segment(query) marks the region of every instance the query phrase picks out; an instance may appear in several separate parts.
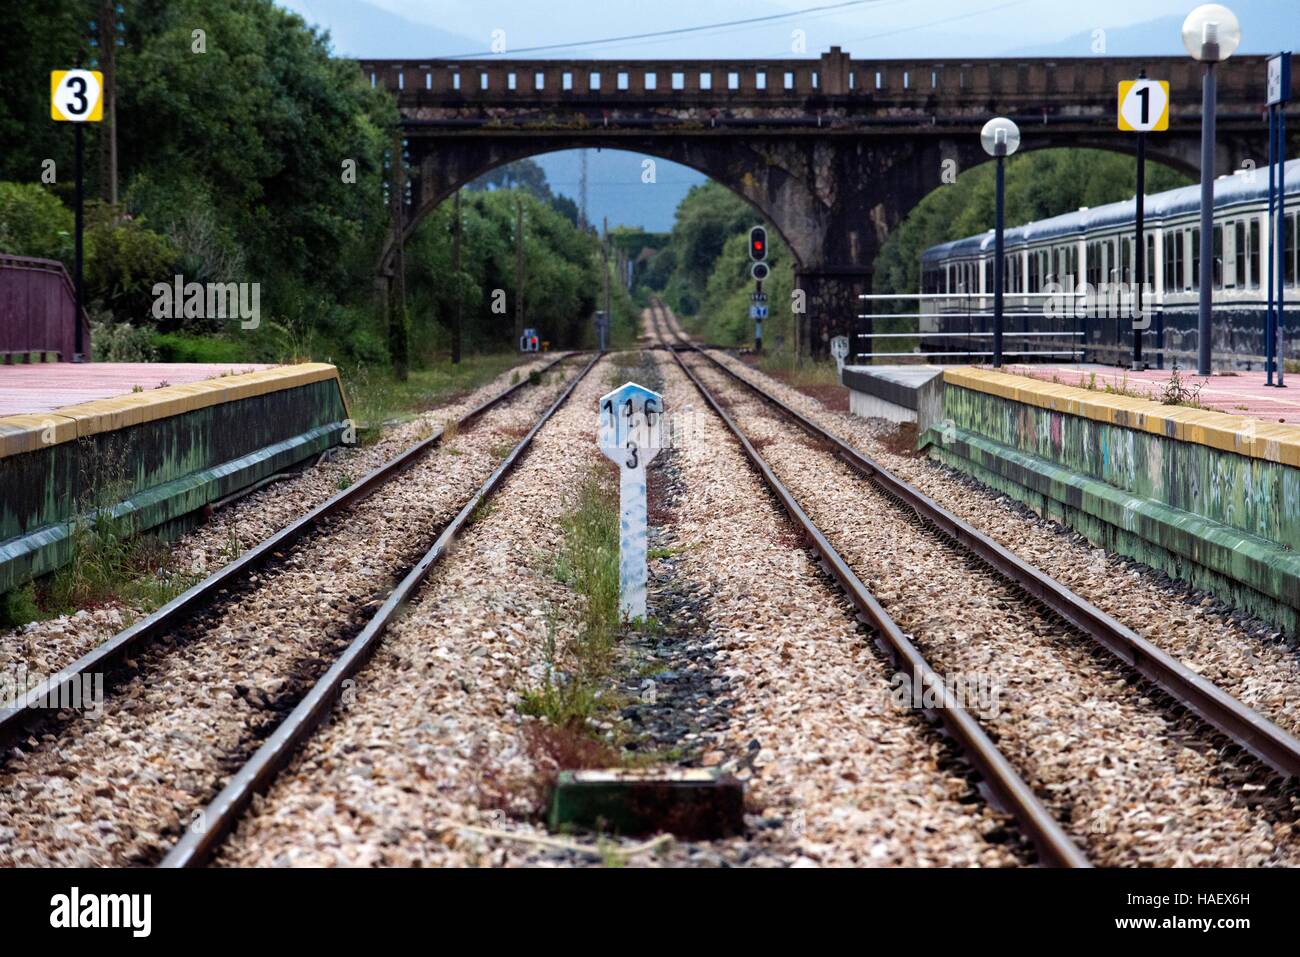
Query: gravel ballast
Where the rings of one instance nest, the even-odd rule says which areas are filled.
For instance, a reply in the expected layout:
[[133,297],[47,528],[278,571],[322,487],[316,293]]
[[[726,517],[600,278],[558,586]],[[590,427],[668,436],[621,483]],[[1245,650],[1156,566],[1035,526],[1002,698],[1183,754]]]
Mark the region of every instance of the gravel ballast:
[[431,544],[439,530],[562,388],[554,382],[528,388],[410,467],[353,509],[336,516],[195,621],[141,652],[129,666],[133,675],[108,691],[101,713],[69,717],[65,726],[20,744],[0,767],[0,864],[102,865],[152,862],[244,759],[364,622],[411,563]]
[[1160,700],[1051,615],[1024,599],[1013,587],[918,523],[759,399],[696,356],[689,360],[708,386],[725,397],[735,418],[816,522],[939,671],[975,686],[996,688],[998,707],[981,719],[992,737],[1090,856],[1100,864],[1216,864],[1249,866],[1295,862],[1296,848],[1294,792],[1278,793],[1275,779],[1252,762],[1234,755],[1222,740]]

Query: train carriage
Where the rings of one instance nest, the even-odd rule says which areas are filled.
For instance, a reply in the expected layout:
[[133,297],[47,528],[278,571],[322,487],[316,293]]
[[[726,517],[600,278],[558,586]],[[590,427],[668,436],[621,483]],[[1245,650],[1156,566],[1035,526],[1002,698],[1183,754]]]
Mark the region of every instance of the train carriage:
[[[1131,353],[1135,279],[1135,199],[1131,199],[1028,223],[1005,231],[1004,322],[1007,355],[1016,358],[1050,357],[1123,364]],[[1269,262],[1276,245],[1268,230],[1268,175],[1266,170],[1249,170],[1222,177],[1215,183],[1213,350],[1218,358],[1244,368],[1262,365]],[[1200,261],[1200,187],[1195,185],[1146,196],[1143,307],[1152,320],[1146,346],[1153,362],[1194,362],[1197,350],[1197,320]],[[992,231],[928,248],[921,256],[921,293],[932,296],[920,320],[926,352],[961,359],[986,350],[992,319],[994,236]],[[1288,297],[1285,330],[1300,324],[1300,159],[1287,162],[1284,278]],[[1300,344],[1291,339],[1284,350],[1288,358],[1300,358]]]

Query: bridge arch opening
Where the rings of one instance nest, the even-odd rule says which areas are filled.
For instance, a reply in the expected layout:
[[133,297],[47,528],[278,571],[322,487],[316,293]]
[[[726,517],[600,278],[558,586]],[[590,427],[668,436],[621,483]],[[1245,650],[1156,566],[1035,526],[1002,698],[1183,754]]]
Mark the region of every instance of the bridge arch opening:
[[[748,169],[731,176],[732,171],[677,150],[663,148],[662,141],[651,140],[638,146],[612,147],[603,142],[597,144],[581,141],[575,144],[522,142],[512,149],[493,149],[478,162],[457,162],[444,172],[431,163],[420,163],[420,191],[418,206],[409,213],[403,229],[403,242],[409,242],[426,219],[461,190],[488,174],[522,160],[584,150],[620,153],[655,161],[663,161],[687,168],[720,185],[745,202],[755,213],[755,225],[764,225],[775,232],[790,252],[798,268],[803,265],[798,244],[792,240],[793,225],[782,215],[783,211],[757,184]],[[392,275],[394,245],[391,233],[382,249],[379,265],[380,275]],[[629,179],[628,188],[655,188],[655,183]]]

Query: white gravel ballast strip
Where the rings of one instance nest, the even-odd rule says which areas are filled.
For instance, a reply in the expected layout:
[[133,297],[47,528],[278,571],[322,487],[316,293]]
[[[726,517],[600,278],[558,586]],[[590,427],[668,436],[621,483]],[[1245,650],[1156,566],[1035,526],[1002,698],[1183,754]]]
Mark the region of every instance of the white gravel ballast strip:
[[441,527],[561,390],[558,384],[526,389],[504,405],[489,411],[471,429],[449,441],[287,553],[282,560],[251,575],[244,586],[197,621],[139,654],[134,676],[109,691],[100,714],[84,713],[8,754],[0,770],[0,864],[90,865],[148,863],[169,846],[169,836],[214,794],[229,773],[325,667],[338,646],[350,638],[413,560],[431,544]]

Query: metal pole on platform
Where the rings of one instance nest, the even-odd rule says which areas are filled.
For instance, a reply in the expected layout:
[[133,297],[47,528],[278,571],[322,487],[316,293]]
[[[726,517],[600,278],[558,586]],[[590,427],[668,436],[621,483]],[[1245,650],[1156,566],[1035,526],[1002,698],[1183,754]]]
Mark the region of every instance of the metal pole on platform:
[[1267,258],[1267,296],[1265,338],[1266,376],[1266,386],[1274,386],[1274,381],[1276,330],[1274,269],[1276,258],[1272,253],[1275,231],[1276,200],[1275,194],[1277,153],[1276,107],[1270,106],[1268,111],[1269,121],[1269,146],[1268,159],[1269,167],[1267,237],[1271,254]]
[[1212,371],[1213,225],[1214,181],[1215,177],[1216,81],[1213,62],[1206,62],[1204,69],[1202,120],[1201,161],[1198,329],[1198,375],[1209,376]]
[[994,330],[993,363],[994,368],[1000,368],[1002,364],[1004,320],[1004,293],[1003,289],[1005,204],[1005,156],[999,155],[996,160],[996,210],[995,233],[994,290]]
[[1020,131],[1014,122],[1004,117],[997,117],[987,122],[981,132],[981,143],[986,152],[996,158],[996,185],[994,295],[993,368],[1002,367],[1003,335],[1003,276],[1005,268],[1004,231],[1005,219],[1005,158],[1015,153],[1020,143]]
[[1230,58],[1241,43],[1240,25],[1233,11],[1219,4],[1211,3],[1198,6],[1185,19],[1181,31],[1183,43],[1190,56],[1204,64],[1201,154],[1201,192],[1198,339],[1198,375],[1209,376],[1212,370],[1212,304],[1214,250],[1213,245],[1213,200],[1214,196],[1217,83],[1215,65]]
[[1277,227],[1278,259],[1277,275],[1276,348],[1277,384],[1278,388],[1285,387],[1284,380],[1286,355],[1285,344],[1285,259],[1287,250],[1286,233],[1285,198],[1286,180],[1285,174],[1286,156],[1285,149],[1286,126],[1284,108],[1278,107],[1278,151],[1279,157],[1278,172]]

